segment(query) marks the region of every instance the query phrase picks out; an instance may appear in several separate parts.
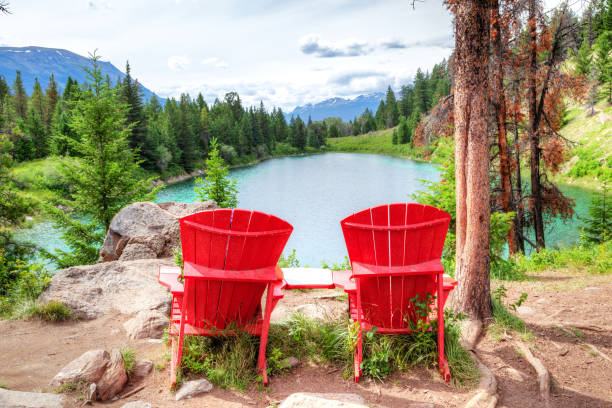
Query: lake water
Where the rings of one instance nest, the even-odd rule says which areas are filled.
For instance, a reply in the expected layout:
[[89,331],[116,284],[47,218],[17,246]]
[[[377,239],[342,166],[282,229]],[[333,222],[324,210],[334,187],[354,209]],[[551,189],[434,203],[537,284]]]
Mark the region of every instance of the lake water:
[[[332,262],[342,262],[346,253],[339,222],[343,218],[352,213],[368,207],[386,203],[412,201],[411,194],[423,188],[420,180],[439,181],[439,171],[436,166],[404,159],[367,154],[329,153],[320,155],[271,159],[254,166],[232,170],[230,175],[238,180],[239,207],[273,214],[290,222],[295,227],[284,253],[289,254],[293,248],[301,265],[316,267],[323,261]],[[63,247],[59,234],[49,222],[41,222],[30,229],[22,231],[20,236],[48,249]],[[580,222],[575,219],[566,224],[556,222],[548,227],[547,242],[549,246],[564,246],[577,242]],[[196,200],[193,179],[166,187],[157,197],[157,202],[169,201],[192,202]],[[561,189],[577,201],[576,212],[584,214],[590,195],[583,190],[573,187],[565,186]]]

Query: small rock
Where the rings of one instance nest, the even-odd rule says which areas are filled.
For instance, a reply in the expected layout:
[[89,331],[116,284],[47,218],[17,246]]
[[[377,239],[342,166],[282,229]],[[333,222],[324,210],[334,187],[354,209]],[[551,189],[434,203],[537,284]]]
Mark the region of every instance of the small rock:
[[93,384],[90,384],[87,394],[87,399],[88,401],[92,401],[96,399],[96,393],[97,387],[95,383],[91,383]]
[[367,407],[365,399],[356,394],[342,393],[295,393],[288,396],[279,406],[279,408],[362,408]]
[[548,299],[545,298],[541,298],[537,300],[536,303],[543,304],[545,304],[550,303]]
[[177,401],[184,399],[188,399],[200,394],[209,392],[213,389],[213,385],[209,381],[204,379],[189,381],[183,384],[176,394],[175,399]]
[[520,306],[516,309],[518,314],[524,316],[532,316],[536,314],[535,310],[532,308],[528,306]]
[[25,392],[8,390],[0,388],[0,407],[5,408],[62,408],[66,402],[66,398],[64,395],[44,393]]
[[154,365],[152,361],[148,360],[140,360],[134,365],[133,370],[131,375],[134,380],[142,379],[150,374],[152,370]]
[[271,314],[271,319],[270,317],[271,322],[275,323],[280,322],[286,320],[290,313],[289,309],[283,305],[279,305],[274,308],[274,309]]
[[144,401],[135,401],[124,404],[120,407],[122,408],[151,408],[151,404]]
[[99,400],[106,401],[118,394],[124,387],[128,380],[123,358],[121,352],[117,349],[113,349],[110,354],[110,361],[102,377],[96,383],[96,393]]
[[594,291],[602,290],[601,289],[601,288],[593,286],[589,286],[591,287],[586,287],[585,290]]
[[559,353],[560,356],[564,356],[568,354],[569,350],[570,349],[566,348],[562,350]]
[[295,357],[291,356],[285,360],[287,364],[287,367],[292,368],[293,368],[299,365],[300,361]]
[[124,323],[123,326],[126,331],[129,338],[131,339],[154,338],[160,338],[163,334],[164,329],[168,326],[169,320],[166,315],[156,310],[142,310],[133,318]]
[[312,304],[304,304],[295,308],[295,311],[303,314],[307,317],[313,319],[323,320],[331,315],[331,311],[328,307],[324,305]]
[[52,379],[49,385],[55,388],[69,382],[80,382],[89,383],[96,382],[101,378],[105,371],[107,366],[110,362],[110,354],[104,350],[91,350],[86,352],[79,357],[68,364]]

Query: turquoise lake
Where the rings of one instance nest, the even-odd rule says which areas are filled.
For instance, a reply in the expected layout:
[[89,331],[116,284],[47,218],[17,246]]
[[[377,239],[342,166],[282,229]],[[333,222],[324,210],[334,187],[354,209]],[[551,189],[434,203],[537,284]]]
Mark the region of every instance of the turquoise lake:
[[[287,255],[293,248],[302,266],[318,267],[323,262],[343,262],[346,251],[340,228],[340,220],[352,213],[368,207],[387,203],[411,201],[411,195],[422,188],[421,180],[439,181],[439,170],[435,165],[380,155],[339,153],[328,153],[319,155],[270,159],[254,166],[231,170],[231,176],[237,179],[239,192],[239,207],[271,213],[288,221],[295,227],[285,249]],[[556,221],[547,226],[547,246],[565,246],[578,242],[581,222],[575,218],[567,223]],[[47,249],[63,247],[59,234],[49,222],[41,222],[19,234],[22,239],[27,239]],[[191,202],[196,201],[193,179],[165,187],[159,194],[156,202],[170,201]],[[587,191],[569,186],[562,186],[562,191],[576,200],[576,212],[584,215],[591,195]]]

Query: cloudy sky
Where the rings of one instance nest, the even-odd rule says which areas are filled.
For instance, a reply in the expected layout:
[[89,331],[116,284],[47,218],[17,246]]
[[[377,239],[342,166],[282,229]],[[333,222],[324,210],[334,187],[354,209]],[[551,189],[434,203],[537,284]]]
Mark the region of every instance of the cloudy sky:
[[117,0],[10,0],[11,15],[2,18],[0,44],[12,46],[41,46],[67,49],[83,55],[96,49],[101,56],[123,70],[128,59],[134,76],[150,89],[164,97],[175,96],[187,91],[194,96],[201,91],[209,101],[235,89],[247,104],[256,104],[262,99],[267,106],[275,105],[287,110],[304,103],[315,102],[334,96],[350,97],[385,89],[389,84],[395,89],[410,81],[418,68],[428,69],[450,54],[453,41],[451,16],[439,0],[419,2],[413,10],[408,0]]

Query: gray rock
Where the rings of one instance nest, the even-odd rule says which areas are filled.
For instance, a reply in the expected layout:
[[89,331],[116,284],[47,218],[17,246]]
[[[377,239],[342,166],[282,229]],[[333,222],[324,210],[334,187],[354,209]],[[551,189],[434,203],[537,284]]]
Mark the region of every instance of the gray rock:
[[535,310],[532,308],[528,306],[518,306],[516,310],[519,315],[524,316],[532,316],[536,314]]
[[590,287],[586,287],[585,290],[593,291],[597,291],[601,290],[601,288],[593,286],[588,286]]
[[213,385],[209,381],[205,379],[202,379],[185,382],[177,392],[175,397],[176,401],[184,399],[188,399],[203,393],[209,392],[213,389]]
[[157,258],[157,256],[153,249],[146,245],[141,243],[130,243],[125,246],[122,252],[119,260],[123,261],[141,259],[152,259]]
[[286,362],[288,367],[291,368],[297,367],[300,363],[300,362],[296,357],[290,356],[284,361]]
[[96,391],[97,399],[103,401],[107,401],[119,393],[124,387],[128,380],[127,374],[125,369],[124,362],[121,352],[117,349],[113,349],[110,354],[110,361],[103,375],[96,383]]
[[356,394],[342,393],[295,393],[290,395],[280,404],[279,408],[362,408],[367,407],[365,399]]
[[76,359],[71,362],[63,368],[60,371],[50,382],[50,386],[55,388],[70,382],[74,383],[78,382],[82,382],[87,384],[97,382],[103,375],[110,362],[110,355],[106,350],[91,350],[86,352]]
[[137,381],[144,378],[150,374],[154,366],[153,362],[149,360],[140,360],[134,365],[131,377],[133,381]]
[[144,401],[135,401],[124,404],[120,407],[122,408],[151,408],[151,404]]
[[137,313],[143,310],[157,310],[167,314],[170,309],[170,299],[167,289],[158,283],[158,273],[160,265],[174,265],[171,258],[127,261],[118,261],[101,263],[92,265],[76,266],[58,271],[52,278],[46,289],[39,298],[39,302],[60,301],[70,308],[73,315],[78,318],[85,319],[93,319],[115,311],[124,314],[130,314]]
[[164,330],[169,325],[169,320],[166,315],[156,310],[142,310],[135,317],[125,322],[123,326],[126,331],[129,338],[132,339],[161,338]]
[[314,319],[323,320],[330,317],[332,313],[331,309],[325,305],[319,304],[304,304],[296,307],[295,311],[303,314],[310,319]]
[[156,204],[151,202],[139,202],[128,205],[119,211],[113,218],[104,242],[100,252],[100,261],[105,262],[117,260],[126,260],[171,257],[173,248],[178,248],[180,232],[179,225],[179,217],[210,209],[217,208],[213,201],[197,202],[190,204],[169,202]]
[[44,393],[24,392],[8,390],[0,388],[0,407],[5,408],[62,408],[67,401],[67,399],[64,395]]

